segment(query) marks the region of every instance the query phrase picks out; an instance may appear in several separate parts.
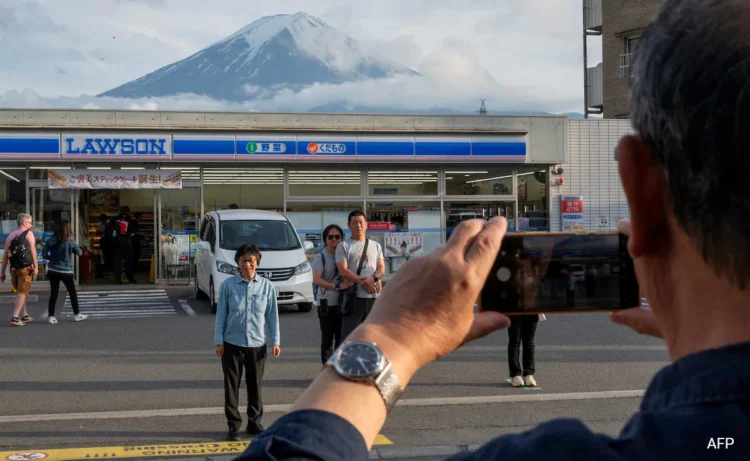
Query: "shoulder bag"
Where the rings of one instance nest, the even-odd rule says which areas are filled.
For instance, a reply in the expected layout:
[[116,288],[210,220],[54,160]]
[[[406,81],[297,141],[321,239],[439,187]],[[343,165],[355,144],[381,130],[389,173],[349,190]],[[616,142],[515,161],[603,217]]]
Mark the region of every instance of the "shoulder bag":
[[[354,284],[341,292],[339,299],[342,315],[349,315],[353,313],[356,301],[356,297],[358,288],[358,284]],[[363,251],[358,264],[356,275],[359,276],[362,270],[364,261],[368,247],[369,239],[366,239]]]

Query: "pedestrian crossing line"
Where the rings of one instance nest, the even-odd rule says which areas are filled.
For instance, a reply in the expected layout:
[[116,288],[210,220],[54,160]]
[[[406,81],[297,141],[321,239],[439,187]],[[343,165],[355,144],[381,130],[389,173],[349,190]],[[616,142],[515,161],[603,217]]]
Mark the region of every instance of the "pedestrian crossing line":
[[[92,447],[57,449],[31,449],[0,452],[0,460],[17,461],[34,461],[38,460],[51,461],[72,461],[107,458],[129,459],[138,458],[169,457],[205,457],[213,455],[240,455],[249,445],[252,440],[228,442],[226,441],[177,444],[104,447]],[[392,445],[393,443],[380,433],[374,442],[374,446]]]
[[[165,290],[132,290],[128,291],[85,291],[78,293],[78,302],[81,312],[93,319],[100,319],[107,318],[112,319],[162,317],[179,315]],[[59,316],[61,319],[72,318],[73,316],[69,294],[65,300]]]

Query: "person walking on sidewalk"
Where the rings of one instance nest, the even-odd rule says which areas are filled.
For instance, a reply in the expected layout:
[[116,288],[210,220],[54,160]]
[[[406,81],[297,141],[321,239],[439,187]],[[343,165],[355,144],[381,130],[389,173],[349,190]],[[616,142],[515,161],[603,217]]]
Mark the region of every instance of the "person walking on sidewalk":
[[63,283],[68,292],[74,314],[74,321],[79,322],[84,320],[89,316],[80,313],[75,285],[71,254],[81,256],[82,251],[73,238],[70,223],[58,220],[55,227],[54,235],[47,240],[43,254],[48,261],[47,277],[50,283],[50,295],[48,307],[48,324],[58,324],[55,314],[55,308],[59,292],[60,281]]
[[19,225],[18,229],[10,233],[6,239],[0,272],[0,283],[4,283],[6,278],[6,269],[9,262],[11,266],[11,274],[12,286],[17,292],[14,308],[14,312],[10,322],[13,326],[22,326],[36,319],[28,314],[26,304],[30,289],[32,280],[38,273],[38,263],[36,255],[36,243],[35,238],[31,230],[33,221],[31,215],[24,213],[19,213],[17,219]]
[[277,300],[274,286],[266,279],[256,274],[256,270],[261,260],[260,250],[253,244],[243,244],[236,250],[235,259],[241,273],[223,281],[219,291],[215,328],[215,339],[216,353],[221,359],[224,378],[225,404],[225,413],[229,428],[228,438],[232,441],[238,441],[242,420],[238,407],[239,401],[239,391],[244,367],[245,372],[248,397],[248,423],[246,431],[249,436],[260,434],[264,429],[261,423],[263,412],[263,405],[261,395],[261,385],[267,353],[266,326],[270,334],[273,358],[279,357],[281,350]]

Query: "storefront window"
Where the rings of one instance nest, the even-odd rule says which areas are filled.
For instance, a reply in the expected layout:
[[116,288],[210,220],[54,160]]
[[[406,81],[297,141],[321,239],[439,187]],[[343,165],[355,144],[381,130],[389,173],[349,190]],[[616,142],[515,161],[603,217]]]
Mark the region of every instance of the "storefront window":
[[321,251],[325,244],[322,239],[322,232],[328,225],[335,224],[341,227],[347,237],[350,233],[347,227],[348,214],[353,211],[363,209],[363,202],[345,203],[300,203],[288,202],[286,215],[295,227],[301,241],[311,241],[314,245],[313,249],[307,251],[309,258]]
[[410,258],[425,255],[441,244],[441,230],[440,207],[439,202],[427,202],[416,204],[406,203],[369,202],[367,206],[368,230],[368,237],[381,244],[384,253],[386,266],[386,274],[393,274]]
[[5,234],[13,230],[17,227],[16,219],[18,212],[25,212],[26,198],[25,180],[26,176],[25,168],[4,168],[0,170],[0,213],[2,213],[2,233]]
[[204,206],[206,212],[237,207],[241,209],[252,208],[273,211],[283,211],[284,196],[283,179],[283,169],[271,167],[259,168],[239,168],[232,166],[222,168],[204,168],[203,174],[204,180]]
[[294,169],[289,171],[288,175],[289,187],[289,195],[295,197],[334,196],[345,197],[357,197],[361,196],[361,171],[354,169],[339,169],[323,170],[301,169]]
[[445,215],[445,224],[446,240],[448,239],[455,228],[460,222],[473,219],[483,219],[487,220],[497,216],[504,216],[508,221],[508,231],[515,231],[516,220],[514,214],[514,202],[510,201],[506,202],[464,202],[444,203]]
[[398,169],[388,170],[376,170],[372,169],[368,171],[368,196],[434,196],[438,195],[438,185],[437,183],[438,175],[436,170]]
[[488,167],[480,166],[466,169],[460,168],[448,167],[445,174],[446,186],[446,195],[451,196],[470,196],[474,195],[478,196],[482,195],[486,196],[497,195],[513,195],[513,182],[512,180],[513,168],[492,166]]
[[549,231],[550,227],[547,194],[548,172],[547,168],[531,167],[525,167],[518,170],[518,207],[519,211],[518,228],[519,231]]

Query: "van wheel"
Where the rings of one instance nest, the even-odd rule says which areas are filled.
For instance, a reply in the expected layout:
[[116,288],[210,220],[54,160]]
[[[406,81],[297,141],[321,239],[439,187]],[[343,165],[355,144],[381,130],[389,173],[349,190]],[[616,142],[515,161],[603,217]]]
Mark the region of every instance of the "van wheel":
[[299,303],[298,306],[299,311],[305,313],[312,311],[313,303]]
[[213,279],[210,280],[209,291],[209,301],[211,308],[211,312],[212,314],[216,314],[217,310],[217,304],[215,301],[215,292]]
[[194,280],[194,294],[196,299],[207,299],[208,297],[199,287],[197,273],[196,274]]

